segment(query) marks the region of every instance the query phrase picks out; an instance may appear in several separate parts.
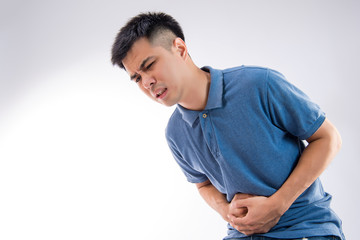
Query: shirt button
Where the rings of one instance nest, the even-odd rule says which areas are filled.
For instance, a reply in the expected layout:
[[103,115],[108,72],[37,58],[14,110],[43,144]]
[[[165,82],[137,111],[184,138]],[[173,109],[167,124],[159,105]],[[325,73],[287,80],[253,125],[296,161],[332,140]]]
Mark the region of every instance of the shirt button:
[[206,118],[207,116],[208,115],[204,113],[202,116],[204,117],[202,118]]

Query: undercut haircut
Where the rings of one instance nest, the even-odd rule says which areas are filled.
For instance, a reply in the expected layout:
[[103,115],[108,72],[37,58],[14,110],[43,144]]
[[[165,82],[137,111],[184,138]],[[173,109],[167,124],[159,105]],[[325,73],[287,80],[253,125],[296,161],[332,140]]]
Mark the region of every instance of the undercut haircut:
[[185,43],[185,38],[182,30],[178,22],[174,18],[167,14],[160,12],[150,12],[146,13],[142,13],[130,19],[120,30],[116,37],[112,47],[112,61],[113,65],[118,65],[120,68],[125,69],[122,61],[126,56],[128,52],[136,41],[143,37],[147,38],[152,45],[160,45],[166,49],[170,50],[172,45],[173,40],[177,37],[181,38]]

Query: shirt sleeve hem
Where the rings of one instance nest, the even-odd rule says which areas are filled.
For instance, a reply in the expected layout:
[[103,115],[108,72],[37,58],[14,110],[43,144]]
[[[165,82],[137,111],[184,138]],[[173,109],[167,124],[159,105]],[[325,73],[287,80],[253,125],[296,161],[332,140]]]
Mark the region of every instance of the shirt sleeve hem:
[[321,114],[314,124],[312,126],[306,133],[301,135],[302,136],[299,136],[300,139],[305,140],[312,136],[320,127],[322,125],[326,118],[325,114]]
[[187,178],[188,182],[193,183],[201,183],[206,181],[209,179],[207,177],[201,178],[188,178],[190,177]]

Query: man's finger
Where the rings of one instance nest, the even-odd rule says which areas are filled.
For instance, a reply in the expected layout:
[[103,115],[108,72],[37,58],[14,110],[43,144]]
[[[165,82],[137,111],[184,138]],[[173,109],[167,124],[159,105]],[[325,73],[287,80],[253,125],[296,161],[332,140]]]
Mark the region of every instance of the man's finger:
[[247,214],[248,210],[247,208],[231,208],[229,214],[230,214],[236,217],[243,217]]
[[239,199],[235,201],[234,201],[231,203],[234,208],[248,208],[246,207],[250,206],[251,200],[251,198],[246,198],[248,199]]
[[239,193],[235,194],[235,195],[233,199],[234,200],[244,199],[252,197],[254,197],[254,195],[242,193]]

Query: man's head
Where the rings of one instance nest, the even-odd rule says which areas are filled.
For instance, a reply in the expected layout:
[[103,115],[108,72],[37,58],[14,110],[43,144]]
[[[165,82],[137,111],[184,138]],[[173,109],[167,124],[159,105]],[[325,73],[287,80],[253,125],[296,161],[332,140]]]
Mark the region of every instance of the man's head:
[[153,13],[143,13],[136,16],[129,20],[125,26],[120,30],[116,38],[112,48],[112,63],[118,65],[119,67],[124,69],[123,61],[129,51],[132,47],[135,42],[142,38],[146,38],[152,46],[161,46],[168,50],[171,48],[173,41],[177,37],[185,41],[184,35],[182,30],[180,26],[176,20],[170,16],[164,13]]
[[141,90],[152,99],[167,106],[171,106],[177,103],[181,103],[186,97],[187,88],[186,86],[189,81],[189,72],[195,68],[188,54],[182,31],[178,23],[170,16],[163,13],[148,13],[138,15],[133,18],[121,29],[116,38],[112,51],[112,59],[113,63],[126,70],[132,80],[137,83]]

